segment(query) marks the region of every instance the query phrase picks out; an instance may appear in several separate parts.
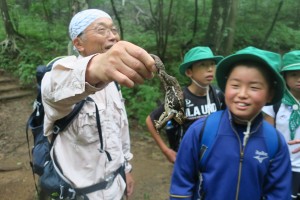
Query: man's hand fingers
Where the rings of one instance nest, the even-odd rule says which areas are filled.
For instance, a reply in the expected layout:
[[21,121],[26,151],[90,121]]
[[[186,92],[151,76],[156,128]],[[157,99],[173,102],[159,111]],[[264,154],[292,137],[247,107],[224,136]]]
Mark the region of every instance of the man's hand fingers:
[[[132,79],[137,83],[143,83],[144,79],[149,79],[153,78],[153,73],[147,69],[147,67],[139,60],[135,58],[130,56],[125,56],[127,57],[122,57],[123,60],[121,61],[124,63],[124,67],[119,69],[122,71],[124,70],[124,74],[128,76],[128,78]],[[137,80],[134,80],[135,79]]]
[[143,49],[131,43],[125,41],[121,41],[120,44],[123,45],[130,56],[134,57],[141,62],[146,69],[150,72],[154,72],[158,69],[156,69],[154,59],[150,56],[148,52],[147,52]]
[[119,56],[115,56],[121,59],[115,62],[120,64],[118,66],[116,63],[116,70],[127,77],[130,81],[126,80],[127,79],[122,76],[118,76],[119,80],[115,80],[119,82],[119,84],[124,85],[128,87],[132,87],[131,83],[128,85],[129,82],[133,82],[135,84],[142,84],[144,81],[144,79],[148,79],[153,78],[153,73],[156,69],[153,58],[143,49],[130,43],[123,41],[118,43],[118,47],[116,44],[113,48],[115,47],[117,52],[112,52],[112,54],[119,54]]
[[[135,83],[136,84],[141,84],[143,83],[145,78],[142,71],[140,74],[139,69],[143,67],[138,65],[141,65],[137,59],[131,57],[132,59],[126,63],[122,59],[118,60],[116,66],[107,70],[111,70],[111,72],[106,73],[109,74],[113,80],[117,81],[120,85],[123,85],[129,87],[133,87]],[[137,65],[138,66],[136,67],[132,67],[133,65]]]
[[87,75],[86,77],[89,82],[94,84],[98,82],[107,83],[111,81],[117,81],[121,85],[128,87],[132,87],[136,84],[142,84],[146,78],[147,79],[153,78],[153,74],[156,70],[154,59],[143,49],[131,43],[123,41],[121,41],[112,46],[112,48],[105,53],[99,54],[93,58],[87,71]]

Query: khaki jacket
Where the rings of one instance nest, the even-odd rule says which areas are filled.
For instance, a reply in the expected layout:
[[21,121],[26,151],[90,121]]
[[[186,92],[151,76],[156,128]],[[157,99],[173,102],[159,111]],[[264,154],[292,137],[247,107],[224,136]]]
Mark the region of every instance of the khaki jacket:
[[[89,186],[103,180],[125,163],[125,172],[131,171],[131,165],[127,161],[131,160],[133,156],[130,151],[130,140],[127,116],[121,92],[117,88],[114,82],[99,87],[95,87],[84,81],[85,77],[86,67],[93,56],[81,57],[69,56],[56,61],[53,66],[52,71],[47,73],[43,79],[42,86],[42,95],[45,112],[44,129],[45,135],[51,137],[54,122],[71,112],[75,104],[88,96],[92,98],[94,102],[90,102],[86,102],[76,118],[73,121],[68,128],[57,136],[53,148],[59,164],[65,177],[76,187],[84,187]],[[126,186],[124,181],[120,175],[118,175],[110,188],[100,191],[94,192],[88,195],[90,200],[97,199],[114,200],[121,199]],[[96,123],[96,112],[94,101],[97,106],[100,117],[104,149],[111,155],[112,161],[108,161],[106,154],[99,152],[100,145],[98,129]]]

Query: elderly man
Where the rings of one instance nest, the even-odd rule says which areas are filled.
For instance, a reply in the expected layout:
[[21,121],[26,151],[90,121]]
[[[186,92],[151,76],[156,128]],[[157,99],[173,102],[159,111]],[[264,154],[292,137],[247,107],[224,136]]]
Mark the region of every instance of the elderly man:
[[118,31],[109,15],[102,10],[90,9],[77,13],[72,19],[69,26],[69,33],[74,46],[79,53],[79,57],[71,56],[63,58],[55,62],[51,72],[47,73],[42,81],[42,95],[45,111],[44,132],[51,139],[54,122],[70,113],[76,103],[88,98],[79,113],[66,130],[57,135],[51,153],[58,164],[65,179],[74,189],[89,187],[94,188],[81,195],[88,199],[115,200],[122,199],[124,192],[128,198],[133,192],[133,179],[131,173],[132,167],[129,162],[133,156],[130,151],[130,141],[127,117],[121,92],[118,88],[118,84],[129,87],[143,83],[144,79],[149,79],[153,77],[152,73],[155,69],[153,58],[143,49],[131,43],[120,40]]

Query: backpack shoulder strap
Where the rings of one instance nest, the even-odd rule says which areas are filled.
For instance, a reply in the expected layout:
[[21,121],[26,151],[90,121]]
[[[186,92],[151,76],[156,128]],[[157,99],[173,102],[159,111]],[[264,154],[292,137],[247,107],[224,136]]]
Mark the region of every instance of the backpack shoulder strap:
[[212,90],[212,96],[215,101],[217,109],[218,110],[224,109],[223,103],[224,101],[224,96],[222,92],[216,87],[212,85],[210,85],[210,89]]
[[50,61],[48,62],[46,66],[51,66],[51,68],[54,63],[56,61],[65,57],[67,56],[59,56],[57,57],[56,57]]
[[[222,115],[225,111],[220,111],[213,113],[207,117],[204,123],[200,133],[200,156],[199,154],[200,162],[200,166],[202,169],[205,165],[208,156],[212,148],[211,148],[218,132],[219,125]],[[274,159],[274,158],[276,154],[280,148],[281,143],[280,142],[280,138],[279,134],[274,127],[269,124],[265,121],[263,123],[263,132],[265,139],[267,147],[270,160]]]
[[219,123],[224,112],[225,111],[218,111],[214,113],[213,113],[207,117],[204,123],[200,133],[200,158],[200,167],[201,167],[205,166],[206,160],[209,154],[214,140],[217,134],[219,126]]
[[116,87],[119,92],[120,90],[120,86],[118,82],[114,81]]
[[58,133],[64,130],[73,120],[78,114],[82,108],[86,100],[85,99],[76,104],[72,111],[66,116],[54,122],[53,131],[53,136],[51,142],[51,146],[52,146],[56,137]]
[[275,114],[275,118],[277,114],[281,104],[281,101],[276,103],[273,105],[273,110]]
[[263,124],[263,132],[265,139],[268,151],[268,153],[270,160],[274,159],[274,158],[276,154],[280,148],[281,142],[280,143],[280,138],[279,134],[274,127],[269,124],[267,123],[269,122],[264,121]]
[[274,104],[273,104],[272,108],[273,106],[274,116],[274,127],[276,127],[276,120],[277,114],[281,105],[281,101],[278,102]]

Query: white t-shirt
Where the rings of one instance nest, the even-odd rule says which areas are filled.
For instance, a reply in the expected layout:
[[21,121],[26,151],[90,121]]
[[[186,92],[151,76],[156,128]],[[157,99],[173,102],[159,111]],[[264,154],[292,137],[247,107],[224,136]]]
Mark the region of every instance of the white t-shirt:
[[[284,104],[281,104],[276,116],[276,122],[275,122],[277,130],[282,133],[284,137],[287,142],[291,140],[291,138],[289,128],[289,119],[292,111],[292,107]],[[288,145],[290,153],[291,159],[292,171],[299,172],[300,172],[300,152],[296,153],[292,153],[293,150],[300,147],[300,144],[296,144],[294,145]],[[268,115],[274,118],[275,117],[275,113],[273,109],[273,106],[266,106],[264,107],[263,107],[262,111]],[[294,139],[298,138],[299,140],[300,136],[300,127],[298,127],[296,131],[295,137]]]

